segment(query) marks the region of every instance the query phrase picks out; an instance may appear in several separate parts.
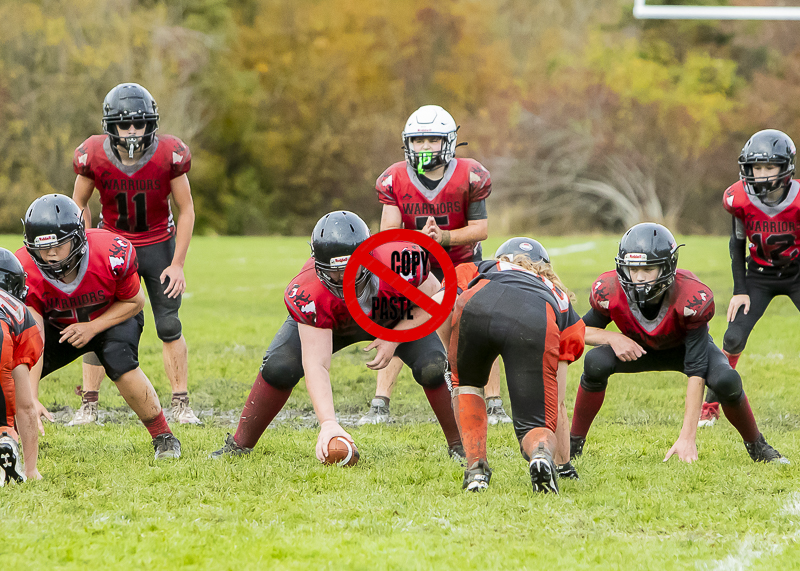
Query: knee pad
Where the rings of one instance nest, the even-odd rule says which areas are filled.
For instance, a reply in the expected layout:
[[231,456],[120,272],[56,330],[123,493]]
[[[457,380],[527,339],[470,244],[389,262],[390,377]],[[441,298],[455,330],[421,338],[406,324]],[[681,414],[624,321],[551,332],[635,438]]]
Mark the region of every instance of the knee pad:
[[714,383],[708,383],[708,385],[716,394],[721,404],[734,404],[738,403],[742,396],[743,390],[742,381],[738,371],[731,369],[723,371],[715,380]]
[[139,367],[138,356],[138,351],[127,342],[116,340],[110,340],[104,345],[102,355],[97,355],[103,365],[107,376],[113,381],[117,381],[122,375]]
[[730,324],[725,332],[723,340],[723,349],[730,354],[739,354],[744,350],[748,337],[747,333],[740,327],[733,324]]
[[168,316],[162,316],[155,319],[156,330],[158,338],[163,342],[171,342],[180,339],[182,332],[182,325],[177,315],[170,315]]
[[614,371],[614,365],[616,360],[616,356],[612,348],[608,346],[602,346],[591,350],[586,355],[584,361],[584,373],[581,378],[581,385],[586,391],[593,392],[597,392],[604,391],[607,386],[609,377]]
[[436,351],[429,353],[418,358],[411,366],[412,373],[414,378],[417,383],[426,388],[434,388],[445,382],[445,373],[447,366],[447,357],[445,353]]
[[260,370],[262,378],[270,385],[277,389],[286,390],[293,389],[304,375],[301,358],[281,355],[269,355],[265,357]]

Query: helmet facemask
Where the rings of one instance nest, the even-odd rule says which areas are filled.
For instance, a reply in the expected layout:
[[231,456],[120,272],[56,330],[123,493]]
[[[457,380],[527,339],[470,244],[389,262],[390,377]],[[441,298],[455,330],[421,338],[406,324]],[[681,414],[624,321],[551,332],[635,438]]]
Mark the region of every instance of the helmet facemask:
[[[617,255],[616,262],[617,275],[630,302],[637,304],[640,309],[650,302],[658,299],[667,291],[674,281],[677,262],[677,256],[673,255],[670,259],[648,260],[646,254],[630,253],[621,258]],[[656,279],[645,282],[637,282],[632,279],[631,268],[642,268],[644,267],[657,267],[659,271]]]
[[[317,276],[326,288],[338,298],[344,299],[344,273],[350,256],[341,256],[330,260],[327,264],[315,258],[315,268]],[[359,269],[355,282],[356,295],[359,297],[364,290],[372,274],[362,266]],[[335,272],[340,276],[340,279],[334,280],[331,274]]]
[[[81,228],[72,232],[58,240],[55,234],[42,235],[35,238],[34,243],[29,243],[26,238],[23,243],[31,257],[44,275],[53,280],[59,280],[68,275],[80,262],[86,251],[86,238],[84,230]],[[60,246],[68,242],[71,243],[70,252],[64,259],[54,262],[45,261],[41,255],[41,251]]]
[[[422,175],[441,166],[446,166],[454,156],[457,143],[457,132],[453,131],[449,133],[403,133],[404,150],[407,163],[419,174]],[[441,141],[441,147],[439,151],[422,150],[418,152],[414,150],[412,139],[418,137],[439,137]]]
[[[120,146],[127,149],[128,157],[132,159],[136,151],[141,149],[144,150],[152,144],[155,132],[158,130],[158,114],[142,114],[121,116],[117,118],[103,120],[103,127],[104,131],[109,137],[114,147]],[[132,123],[136,129],[145,128],[144,134],[140,136],[128,136],[120,135],[120,131],[126,131]]]
[[27,275],[23,272],[21,275],[16,272],[0,269],[0,289],[4,290],[10,295],[23,302],[26,297],[28,289],[25,284]]
[[[784,198],[790,186],[794,172],[794,165],[788,161],[778,162],[770,161],[746,160],[740,162],[740,179],[743,183],[747,193],[756,197],[768,206],[773,206],[781,202]],[[780,170],[778,174],[769,177],[755,176],[753,167],[757,164],[768,164],[778,166]],[[781,188],[785,191],[775,200],[767,200],[769,194]]]

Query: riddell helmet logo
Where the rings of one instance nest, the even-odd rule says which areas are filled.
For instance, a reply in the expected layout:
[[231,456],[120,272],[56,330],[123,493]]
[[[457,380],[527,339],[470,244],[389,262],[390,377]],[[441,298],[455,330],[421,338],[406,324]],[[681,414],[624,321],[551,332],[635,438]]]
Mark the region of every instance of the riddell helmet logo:
[[37,247],[44,247],[54,245],[58,243],[57,236],[54,234],[45,235],[37,236],[34,241],[34,245]]
[[532,244],[525,242],[524,242],[519,245],[520,249],[524,251],[531,251],[533,248]]
[[626,262],[647,262],[647,254],[641,253],[627,253],[624,258]]
[[332,258],[330,260],[330,265],[333,266],[338,266],[344,264],[345,264],[349,261],[350,257],[349,254],[348,256],[344,256]]

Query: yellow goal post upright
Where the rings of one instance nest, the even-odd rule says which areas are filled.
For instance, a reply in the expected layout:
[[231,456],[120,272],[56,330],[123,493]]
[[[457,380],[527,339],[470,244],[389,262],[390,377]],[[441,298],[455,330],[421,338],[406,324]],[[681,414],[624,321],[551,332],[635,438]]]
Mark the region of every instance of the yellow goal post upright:
[[634,0],[633,15],[639,19],[689,19],[712,20],[800,20],[800,7],[766,6],[716,6],[680,5],[648,5],[646,0]]

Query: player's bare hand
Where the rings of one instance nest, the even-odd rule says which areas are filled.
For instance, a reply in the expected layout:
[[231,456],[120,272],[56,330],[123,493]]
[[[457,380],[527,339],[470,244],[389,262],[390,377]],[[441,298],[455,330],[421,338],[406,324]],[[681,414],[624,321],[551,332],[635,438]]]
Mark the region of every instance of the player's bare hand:
[[614,336],[610,343],[610,345],[614,351],[616,356],[622,361],[626,362],[633,361],[646,354],[646,351],[636,342],[624,335],[620,334]]
[[322,422],[316,446],[316,456],[320,462],[323,462],[328,455],[328,445],[331,439],[338,436],[341,436],[347,439],[348,441],[353,442],[352,437],[334,420]]
[[168,278],[169,282],[165,290],[165,294],[170,298],[176,298],[184,293],[186,288],[186,283],[183,268],[176,265],[170,265],[164,270],[160,276],[160,281],[163,285]]
[[364,351],[369,351],[373,349],[377,349],[374,359],[366,364],[367,367],[373,370],[379,370],[385,368],[391,360],[399,343],[391,342],[379,339],[376,339],[365,348]]
[[727,322],[729,323],[733,321],[737,314],[740,307],[744,307],[743,313],[745,314],[749,313],[750,303],[749,295],[743,294],[733,296],[730,302],[727,313]]
[[691,463],[698,460],[698,453],[696,443],[693,439],[687,439],[679,438],[667,453],[664,462],[667,462],[673,454],[677,454],[679,459],[684,462]]
[[28,471],[26,468],[25,472],[26,478],[29,480],[42,480],[42,476],[36,467],[35,469]]
[[41,435],[44,436],[45,432],[42,420],[43,417],[51,422],[54,422],[54,419],[51,413],[36,399],[35,407],[36,407],[38,427]]
[[67,327],[62,331],[59,343],[67,342],[77,348],[82,348],[93,339],[97,332],[94,325],[90,322],[81,322],[72,324]]
[[438,226],[434,218],[429,216],[424,227],[422,228],[421,232],[434,240],[438,243],[441,243],[442,239],[442,230]]

